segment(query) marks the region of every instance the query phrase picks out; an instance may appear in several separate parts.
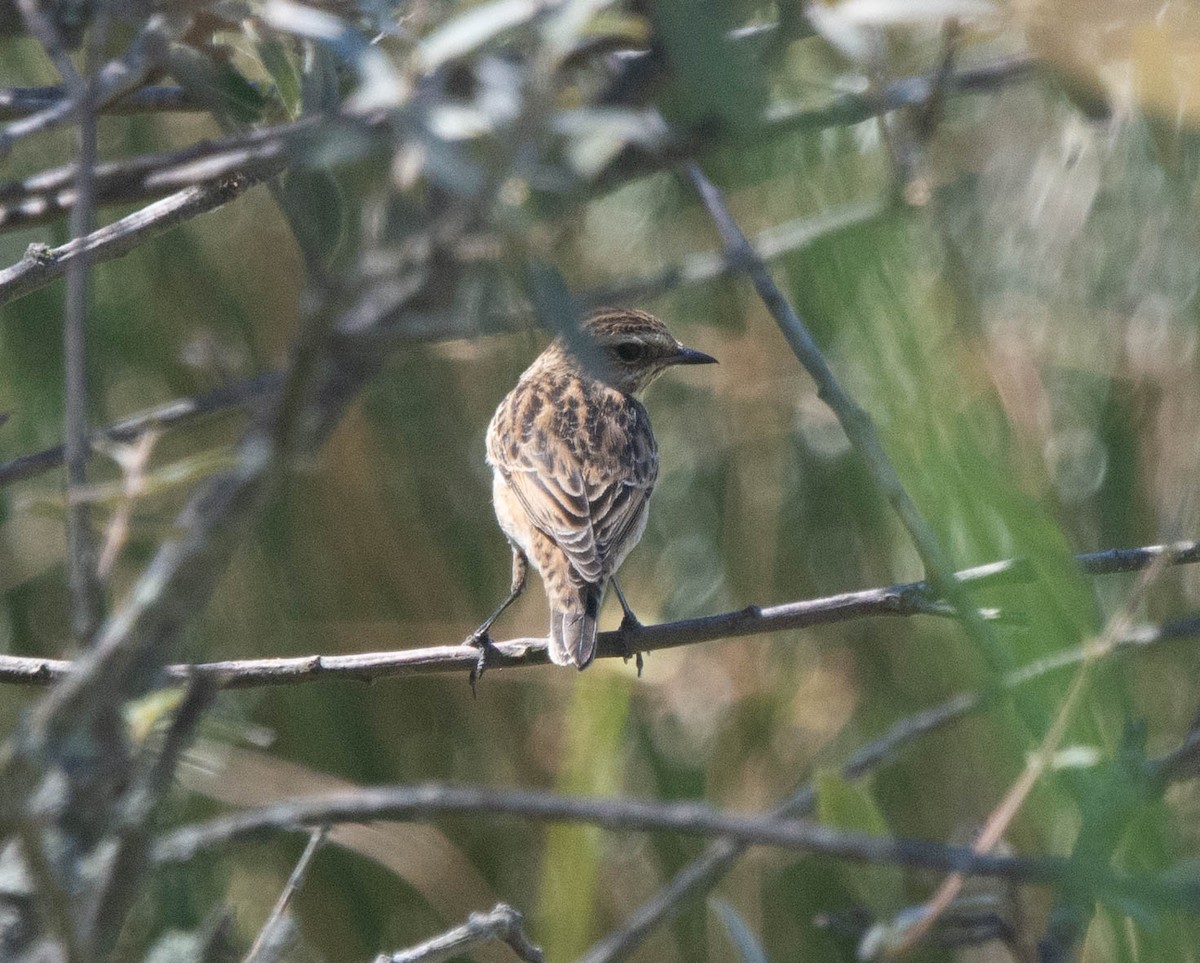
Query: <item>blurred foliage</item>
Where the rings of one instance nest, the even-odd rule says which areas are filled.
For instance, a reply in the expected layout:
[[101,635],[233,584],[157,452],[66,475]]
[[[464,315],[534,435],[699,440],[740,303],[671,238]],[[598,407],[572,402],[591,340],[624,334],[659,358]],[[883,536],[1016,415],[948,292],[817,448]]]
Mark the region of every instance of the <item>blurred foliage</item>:
[[[810,29],[753,47],[728,38],[739,25],[798,21],[798,4],[649,2],[581,4],[566,37],[538,35],[537,3],[328,3],[342,34],[296,39],[275,5],[251,6],[172,54],[169,76],[212,112],[103,119],[103,159],[163,150],[385,94],[417,56],[439,64],[440,104],[424,140],[386,153],[349,135],[318,144],[273,195],[263,188],[93,271],[93,416],[96,424],[281,365],[295,334],[307,267],[335,275],[354,262],[372,229],[410,222],[420,203],[401,190],[414,152],[425,162],[423,192],[484,192],[499,171],[508,177],[490,214],[506,254],[453,292],[466,330],[521,300],[528,262],[543,261],[580,292],[645,276],[717,245],[705,215],[669,171],[632,177],[577,204],[577,185],[637,154],[648,105],[705,140],[704,163],[747,232],[886,196],[887,213],[779,258],[775,272],[855,396],[872,414],[908,489],[959,566],[1022,555],[1036,574],[1031,583],[980,593],[1007,616],[1000,633],[1014,667],[1082,643],[1124,602],[1133,577],[1083,578],[1070,559],[1077,552],[1196,536],[1200,456],[1198,59],[1200,16],[1192,4],[1046,2],[1032,5],[819,3]],[[1061,703],[1067,677],[1055,674],[987,713],[926,738],[864,784],[828,775],[854,749],[902,717],[987,682],[984,662],[946,619],[856,621],[651,654],[643,678],[611,659],[581,674],[549,670],[488,673],[474,702],[464,677],[422,677],[364,687],[336,683],[227,694],[188,766],[178,816],[264,801],[326,785],[443,780],[766,809],[806,777],[817,777],[820,818],[833,825],[943,840],[968,840],[1013,781]],[[403,344],[315,462],[298,473],[240,551],[187,648],[194,659],[357,652],[460,641],[507,590],[510,556],[493,518],[482,440],[492,410],[545,340],[530,323],[523,332]],[[621,586],[645,623],[818,596],[922,577],[913,549],[747,283],[732,277],[646,301],[683,341],[720,358],[720,369],[671,373],[649,392],[662,467],[645,538],[622,569]],[[398,825],[321,852],[296,910],[312,958],[354,959],[421,940],[499,898],[520,908],[552,960],[572,959],[629,915],[700,850],[695,840],[462,818],[441,820],[419,842]],[[719,887],[653,936],[638,960],[854,960],[854,939],[814,920],[857,910],[888,918],[931,892],[935,878],[752,849]],[[61,495],[61,478],[50,475],[0,492],[0,640],[6,653],[60,655],[70,650],[61,524],[33,507]],[[777,108],[814,107],[941,64],[946,36],[930,7],[962,13],[958,66],[1028,50],[1044,62],[1034,78],[946,99],[931,135],[917,108],[850,126],[767,136],[757,119]],[[0,308],[0,458],[59,443],[62,433],[61,284]],[[1195,713],[1200,655],[1176,645],[1099,670],[1069,740],[1114,755],[1131,725],[1144,726],[1151,754],[1175,746]],[[129,940],[200,926],[227,893],[248,946],[300,850],[285,839],[163,873]],[[1198,857],[1196,788],[1185,782],[1113,829],[1118,866],[1163,870]],[[1055,775],[1038,788],[1007,836],[1015,852],[1070,854],[1091,797],[1103,798],[1107,770],[1079,778]],[[1194,961],[1197,919],[1128,919],[1109,906],[1086,927],[1084,961]],[[610,47],[645,46],[657,63],[622,103],[594,106],[605,72],[567,69],[592,28]],[[118,599],[157,544],[184,494],[168,489],[141,500],[112,588]],[[158,469],[225,449],[243,421],[229,413],[163,436],[153,452]],[[49,63],[27,38],[0,38],[0,87],[55,83]],[[1165,575],[1138,616],[1158,622],[1200,604],[1200,575],[1187,567]],[[69,133],[20,144],[2,168],[9,181],[71,158]],[[543,634],[546,602],[536,584],[497,627],[498,637]],[[0,264],[15,263],[30,242],[63,243],[64,224],[0,234]],[[1051,893],[1028,890],[1016,913],[1035,940],[1054,905]],[[10,728],[34,693],[0,689],[0,714]],[[917,958],[980,960],[979,951],[925,950]],[[112,461],[96,460],[99,481],[120,477]],[[521,134],[554,155],[531,158]],[[557,79],[529,93],[539,70]]]

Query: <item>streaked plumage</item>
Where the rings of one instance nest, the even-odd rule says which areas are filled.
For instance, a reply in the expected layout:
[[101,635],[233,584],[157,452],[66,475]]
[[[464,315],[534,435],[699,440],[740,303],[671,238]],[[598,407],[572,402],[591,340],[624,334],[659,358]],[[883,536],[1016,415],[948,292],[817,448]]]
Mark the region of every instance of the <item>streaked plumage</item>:
[[608,581],[644,533],[649,499],[658,473],[658,451],[647,413],[635,396],[670,365],[713,362],[709,356],[684,348],[655,317],[641,311],[604,309],[590,316],[570,343],[560,336],[539,356],[496,410],[487,433],[487,460],[494,470],[493,497],[498,520],[514,550],[513,583],[511,596],[477,632],[482,638],[492,621],[523,588],[526,558],[541,573],[550,603],[549,653],[554,663],[584,668],[594,659],[597,620]]

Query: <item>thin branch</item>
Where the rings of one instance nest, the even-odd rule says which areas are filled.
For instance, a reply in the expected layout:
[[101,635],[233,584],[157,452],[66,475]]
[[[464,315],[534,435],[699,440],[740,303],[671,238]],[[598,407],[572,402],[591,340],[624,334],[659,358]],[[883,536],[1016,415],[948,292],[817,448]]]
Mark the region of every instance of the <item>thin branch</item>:
[[[727,874],[749,846],[733,839],[719,839],[710,844],[703,854],[681,869],[666,885],[636,910],[626,922],[594,944],[577,963],[605,963],[629,957],[660,925],[677,915],[684,903],[701,898]],[[940,704],[901,719],[891,725],[884,734],[857,749],[839,770],[843,778],[851,780],[860,778],[897,756],[902,749],[924,736],[986,707],[990,702],[979,693],[961,693]],[[1011,690],[1045,677],[1049,673],[1079,664],[1095,654],[1089,646],[1080,646],[1040,659],[1006,675],[1002,687]],[[1200,616],[1131,634],[1103,656],[1134,648],[1147,647],[1171,640],[1200,636]],[[771,811],[778,819],[809,815],[817,803],[817,795],[813,784],[807,782]]]
[[1081,880],[1069,860],[1051,857],[1023,858],[974,853],[970,848],[842,830],[800,819],[782,820],[772,816],[728,814],[699,803],[655,803],[621,799],[576,798],[541,792],[427,784],[371,788],[284,801],[264,807],[248,809],[172,831],[160,840],[154,852],[158,864],[179,864],[215,847],[317,825],[381,820],[414,821],[445,815],[504,816],[549,822],[583,823],[611,830],[676,832],[691,835],[729,837],[740,841],[847,860],[1004,878],[1023,884],[1048,885],[1117,900],[1135,892],[1149,904],[1195,912],[1200,882],[1106,872]]
[[861,123],[883,114],[909,107],[924,107],[936,96],[939,89],[945,94],[970,94],[993,93],[1013,83],[1023,82],[1035,76],[1037,61],[1025,55],[1005,58],[956,72],[942,78],[939,70],[927,75],[902,78],[887,84],[879,94],[846,94],[819,108],[800,108],[789,104],[770,108],[764,119],[764,127],[770,136],[822,130],[837,126],[849,126]]
[[[171,152],[133,156],[98,165],[95,174],[96,202],[99,206],[116,203],[137,203],[157,199],[187,186],[201,186],[231,175],[265,178],[281,170],[285,162],[283,155],[297,144],[301,137],[318,129],[317,117],[308,117],[297,121],[261,128],[214,140],[205,140]],[[0,230],[11,230],[53,220],[70,210],[76,201],[73,185],[77,170],[76,164],[68,164],[0,185]],[[335,130],[333,119],[326,119],[326,126]]]
[[[87,645],[98,619],[100,596],[88,526],[89,506],[69,506],[73,482],[86,483],[86,457],[80,457],[80,439],[87,443],[87,398],[85,342],[88,274],[86,259],[80,257],[68,270],[68,291],[63,322],[66,456],[68,465],[67,562],[73,632],[77,641]],[[33,804],[19,813],[15,826],[29,862],[39,879],[38,896],[64,942],[67,960],[83,960],[92,946],[84,913],[75,897],[79,870],[55,857],[54,835],[45,831],[58,817],[47,806]],[[82,117],[77,137],[78,177],[75,191],[79,200],[72,214],[70,228],[73,239],[88,234],[91,214],[90,174],[96,159],[97,120],[92,109],[94,93],[92,76],[82,76],[74,65],[54,21],[41,9],[37,0],[15,0],[28,32],[36,38],[56,67],[69,92],[68,106]]]
[[[279,172],[315,135],[333,136],[345,128],[358,132],[378,129],[387,118],[384,114],[376,113],[361,117],[342,115],[310,115],[294,121],[247,130],[216,139],[203,140],[172,151],[124,158],[98,166],[96,173],[97,205],[136,203],[164,196],[183,187],[200,186],[234,175],[263,180]],[[71,188],[76,166],[68,164],[0,185],[0,230],[11,230],[53,220],[70,210],[76,200]]]
[[[67,265],[65,314],[63,332],[65,399],[65,433],[67,549],[67,571],[71,602],[72,636],[83,646],[89,645],[102,617],[103,594],[97,569],[96,545],[91,526],[91,505],[87,500],[75,498],[76,493],[87,485],[90,450],[88,400],[87,324],[91,259],[85,246]],[[79,244],[91,233],[93,204],[93,172],[96,160],[98,123],[95,108],[95,82],[90,73],[76,82],[79,118],[77,175],[75,181],[76,202],[71,212],[70,229],[72,243]],[[33,0],[21,0],[22,5],[32,5]]]
[[[630,651],[648,652],[698,643],[805,628],[865,618],[926,615],[945,617],[953,615],[921,581],[766,607],[752,606],[719,614],[654,625],[631,626],[598,634],[599,658],[625,658]],[[384,678],[470,670],[478,661],[478,647],[464,643],[384,652],[253,659],[167,666],[165,671],[172,680],[183,680],[196,670],[218,674],[221,687],[230,689],[306,683],[338,679],[363,682]],[[68,674],[73,664],[66,660],[0,655],[0,684],[49,685]],[[1093,574],[1130,571],[1146,566],[1165,550],[1160,546],[1078,555],[1082,569]],[[497,652],[489,656],[489,668],[548,665],[545,638],[520,638],[495,643]],[[958,573],[963,581],[1002,579],[1007,585],[1028,569],[1017,561],[988,564]],[[1192,621],[1187,619],[1129,635],[1127,646],[1143,646],[1194,632]],[[1200,562],[1200,542],[1194,542],[1172,559],[1175,564]],[[1070,652],[1049,657],[1033,673],[1073,664]]]
[[499,940],[509,945],[519,959],[528,963],[545,963],[545,957],[541,950],[530,942],[524,931],[524,916],[510,905],[500,903],[488,913],[472,913],[465,923],[417,946],[389,954],[380,954],[373,963],[443,963],[494,940]]
[[65,274],[70,263],[85,254],[93,264],[126,255],[150,238],[195,217],[224,205],[258,182],[254,179],[235,176],[218,182],[184,189],[89,234],[81,241],[73,241],[53,249],[39,244],[31,245],[22,260],[11,267],[0,271],[0,306],[37,290]]
[[756,290],[784,334],[795,355],[817,384],[819,397],[830,408],[863,461],[878,488],[904,525],[925,567],[926,576],[936,591],[951,604],[968,634],[997,677],[1008,666],[1009,656],[959,580],[937,537],[905,489],[867,413],[842,387],[803,321],[775,283],[765,262],[758,256],[732,216],[721,192],[705,175],[696,162],[686,164],[685,173],[702,200],[731,259],[739,261],[751,279]]
[[37,0],[16,0],[16,5],[27,30],[38,42],[55,67],[67,88],[61,98],[64,103],[76,110],[81,106],[79,100],[83,92],[84,80],[77,70],[54,22],[41,8]]
[[[816,108],[791,104],[775,104],[766,109],[757,128],[745,136],[763,142],[790,135],[817,132],[836,127],[851,126],[905,107],[922,106],[930,100],[938,79],[935,73],[896,80],[877,92],[850,93],[835,98],[825,105]],[[663,126],[663,137],[655,144],[627,148],[600,179],[603,186],[614,187],[630,179],[659,171],[702,154],[725,142],[714,138],[711,130],[672,130]],[[1014,83],[1023,82],[1035,76],[1037,62],[1027,56],[1005,58],[957,72],[944,80],[946,94],[973,94],[992,93]]]
[[[374,126],[384,121],[382,114],[365,117],[312,116],[211,141],[204,141],[173,152],[122,159],[98,167],[96,175],[96,206],[119,203],[140,203],[163,196],[169,190],[241,171],[254,174],[253,164],[272,161],[315,132],[337,124]],[[890,84],[881,96],[847,94],[820,108],[799,108],[792,105],[777,105],[766,111],[758,137],[770,138],[858,123],[895,109],[927,103],[935,87],[937,75],[908,77]],[[61,217],[75,202],[70,186],[73,169],[68,165],[0,186],[0,231],[31,226]],[[701,133],[673,131],[664,128],[660,144],[636,149],[601,178],[601,187],[610,186],[672,166],[684,158],[716,146],[710,130]],[[1026,58],[1008,58],[959,72],[946,80],[945,91],[959,93],[986,93],[1033,76],[1034,62]],[[172,88],[147,88],[166,103],[170,101]],[[181,90],[176,98],[182,101],[186,96]],[[0,95],[0,116],[3,110],[3,99]]]
[[296,894],[302,886],[308,871],[308,867],[328,835],[329,827],[322,824],[313,830],[304,850],[292,871],[272,910],[257,936],[254,943],[245,958],[244,963],[256,963],[265,947],[272,945],[277,938],[290,905]]
[[[173,112],[199,112],[208,109],[181,87],[147,86],[138,88],[119,98],[110,101],[101,107],[100,112],[107,115],[131,115]],[[0,121],[11,121],[60,106],[68,96],[62,87],[45,86],[41,87],[16,87],[0,88]]]
[[[233,408],[259,408],[267,403],[278,391],[284,375],[278,371],[264,373],[192,398],[178,399],[129,417],[93,432],[89,439],[89,448],[104,443],[127,443],[137,440],[148,431],[177,426],[208,415]],[[0,465],[0,487],[35,477],[63,465],[65,448],[60,445],[13,459]]]
[[[98,107],[128,93],[141,84],[146,77],[160,62],[169,44],[183,34],[191,23],[191,17],[157,12],[150,16],[122,58],[110,62],[96,75],[93,96]],[[5,156],[20,139],[56,128],[74,119],[79,106],[73,98],[67,97],[33,114],[10,122],[0,129],[0,156]]]
[[[697,252],[651,275],[625,280],[580,296],[579,301],[588,308],[650,300],[684,287],[707,283],[741,270],[743,266],[722,250]],[[887,201],[871,200],[843,206],[814,216],[803,217],[771,226],[756,234],[752,245],[758,256],[768,261],[799,251],[842,230],[869,223],[888,211]]]

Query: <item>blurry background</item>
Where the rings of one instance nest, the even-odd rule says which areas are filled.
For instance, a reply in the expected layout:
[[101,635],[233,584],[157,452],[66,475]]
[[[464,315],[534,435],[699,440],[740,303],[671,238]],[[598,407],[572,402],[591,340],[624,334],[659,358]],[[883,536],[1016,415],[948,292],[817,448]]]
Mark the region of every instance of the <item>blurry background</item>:
[[[1200,7],[1187,3],[868,4],[817,3],[813,23],[748,70],[731,57],[685,57],[652,99],[673,120],[715,112],[730,123],[702,160],[748,235],[799,219],[842,221],[771,265],[850,390],[873,416],[905,481],[959,568],[1020,554],[1036,561],[1036,583],[987,597],[1023,622],[1001,631],[1015,665],[1079,643],[1127,598],[1134,576],[1077,577],[1070,553],[1196,537],[1200,442],[1196,113],[1200,106]],[[181,777],[179,817],[343,785],[438,780],[763,809],[902,717],[984,683],[984,664],[951,620],[867,620],[650,654],[643,677],[615,659],[580,674],[547,668],[489,672],[473,702],[465,675],[225,693]],[[503,333],[401,345],[314,463],[295,475],[240,550],[187,647],[195,660],[370,651],[459,642],[507,591],[510,555],[493,518],[482,437],[494,407],[548,339],[525,312]],[[747,282],[735,276],[640,301],[686,343],[719,357],[720,367],[672,371],[647,393],[663,464],[645,538],[623,567],[621,583],[644,623],[813,597],[923,577],[913,548]],[[479,819],[353,829],[319,855],[296,910],[312,958],[347,961],[418,941],[501,898],[521,908],[550,960],[571,960],[627,916],[702,847],[693,840]],[[270,194],[263,188],[95,270],[91,328],[94,424],[236,381],[285,362],[304,282],[303,259]],[[886,918],[929,893],[935,877],[895,871],[866,884],[862,868],[753,849],[717,890],[775,961],[853,960],[855,940],[835,924],[856,908]],[[966,842],[1017,775],[1037,738],[1009,711],[994,711],[922,740],[863,786],[884,832]],[[553,262],[577,291],[619,284],[719,246],[707,216],[670,170],[598,194],[559,226]],[[11,654],[70,652],[59,474],[0,491],[0,645]],[[62,440],[61,283],[0,308],[0,459]],[[1151,754],[1176,746],[1197,708],[1198,653],[1182,644],[1119,660],[1099,676],[1073,738],[1108,753],[1129,723],[1144,722]],[[760,139],[734,122],[749,107],[819,108],[899,79],[936,74],[946,55],[943,7],[963,18],[952,70],[1031,55],[1036,70],[980,92],[947,94],[937,117],[920,109]],[[289,837],[164,874],[136,930],[195,926],[225,894],[251,940],[303,845]],[[140,501],[113,586],[118,597],[156,546],[190,486],[245,422],[225,413],[165,434],[154,446],[153,466],[197,466]],[[1084,942],[1085,960],[1195,960],[1198,931],[1184,916],[1135,924],[1103,911]],[[1196,856],[1196,789],[1185,783],[1140,818],[1122,846],[1127,865],[1166,866]],[[222,133],[204,114],[103,118],[101,159],[165,150]],[[358,170],[297,172],[335,259],[353,255],[362,196]],[[1049,780],[1035,791],[1007,840],[1019,853],[1070,853],[1080,814],[1069,789]],[[705,901],[659,931],[638,960],[738,960],[715,901]],[[676,4],[634,4],[673,49],[693,43],[692,18],[731,26],[776,20],[775,5],[710,3],[688,15]],[[1159,622],[1200,604],[1200,576],[1186,567],[1165,574],[1139,617]],[[57,81],[35,43],[0,38],[0,87]],[[66,132],[20,144],[0,168],[7,182],[72,157]],[[496,627],[499,638],[545,634],[546,605],[537,581]],[[61,222],[0,235],[0,265],[18,262],[28,243],[66,241]],[[385,7],[418,36],[466,5],[446,2]],[[220,37],[247,78],[270,88],[254,47],[234,30]],[[1015,911],[1037,939],[1052,896],[1030,889]],[[921,951],[920,959],[1006,960],[1013,952],[994,943],[985,949]],[[1027,698],[1048,719],[1067,682],[1058,676]],[[35,693],[2,688],[0,713],[9,728]],[[102,456],[96,474],[120,477]],[[620,621],[614,598],[603,623]]]

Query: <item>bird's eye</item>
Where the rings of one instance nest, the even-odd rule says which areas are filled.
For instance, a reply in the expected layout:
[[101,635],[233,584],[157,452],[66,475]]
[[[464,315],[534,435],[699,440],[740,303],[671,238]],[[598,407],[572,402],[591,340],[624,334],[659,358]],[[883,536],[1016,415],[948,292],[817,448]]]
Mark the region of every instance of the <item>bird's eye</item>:
[[635,341],[626,341],[617,345],[616,352],[619,358],[623,361],[628,363],[635,362],[642,358],[644,354],[644,345]]

